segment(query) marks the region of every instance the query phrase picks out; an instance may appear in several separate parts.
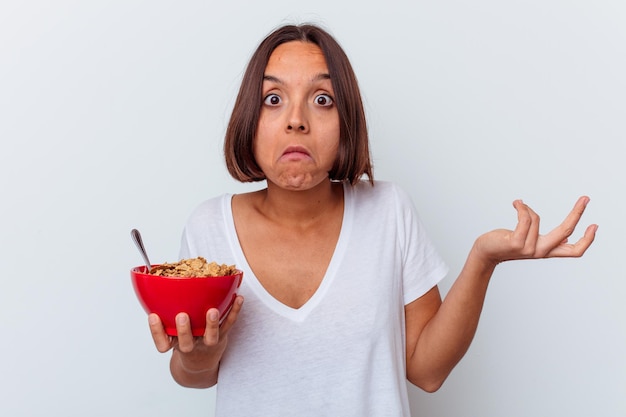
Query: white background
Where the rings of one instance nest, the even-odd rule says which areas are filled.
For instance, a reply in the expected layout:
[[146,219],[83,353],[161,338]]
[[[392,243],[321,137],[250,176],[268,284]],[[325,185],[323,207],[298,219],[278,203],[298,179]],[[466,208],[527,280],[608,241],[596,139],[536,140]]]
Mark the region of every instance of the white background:
[[475,238],[485,231],[516,224],[511,201],[521,197],[541,214],[543,232],[560,223],[579,195],[588,194],[592,200],[575,240],[589,223],[600,224],[597,240],[583,259],[520,262],[501,265],[494,276],[474,345],[440,391],[430,395],[411,388],[413,416],[626,416],[626,275],[624,271],[626,95],[626,4],[622,0],[390,1],[381,4],[356,1],[191,1],[133,0],[100,2],[58,1],[3,1],[0,6],[0,258],[2,266],[0,296],[0,413],[4,416],[211,416],[214,392],[179,388],[169,377],[168,357],[154,350],[144,315],[133,293],[128,270],[142,262],[129,237],[130,228],[140,228],[153,261],[176,260],[182,226],[193,207],[210,196],[256,188],[239,184],[228,178],[220,152],[223,134],[245,64],[259,40],[280,23],[310,21],[325,25],[347,50],[360,80],[369,119],[376,178],[398,182],[409,191],[452,272],[441,287],[447,292]]

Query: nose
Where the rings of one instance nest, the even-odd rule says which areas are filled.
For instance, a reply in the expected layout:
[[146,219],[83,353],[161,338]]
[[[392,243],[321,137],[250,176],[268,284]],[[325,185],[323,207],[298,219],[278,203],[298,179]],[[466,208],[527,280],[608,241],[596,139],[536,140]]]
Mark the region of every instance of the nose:
[[294,104],[290,109],[288,114],[286,130],[290,132],[297,131],[303,133],[308,132],[309,128],[308,117],[307,119],[305,105]]
[[[291,131],[295,129],[301,132],[305,132],[306,131],[306,127],[302,124],[299,125],[295,124],[290,124],[287,126],[287,130]],[[297,126],[297,128],[296,128],[293,126]]]

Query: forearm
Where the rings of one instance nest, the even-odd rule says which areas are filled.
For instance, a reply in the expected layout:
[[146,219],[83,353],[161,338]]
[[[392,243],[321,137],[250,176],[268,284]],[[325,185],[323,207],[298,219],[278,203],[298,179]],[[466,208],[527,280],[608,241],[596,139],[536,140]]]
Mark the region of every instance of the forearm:
[[459,276],[451,288],[435,314],[426,324],[414,346],[414,350],[407,355],[407,376],[411,382],[428,391],[434,391],[438,389],[467,351],[475,334],[478,324],[489,282],[495,268],[496,264],[482,259],[478,255],[475,247],[473,247]]
[[514,230],[497,229],[480,236],[474,244],[461,273],[442,303],[437,291],[419,299],[405,307],[407,322],[407,377],[415,384],[428,391],[433,391],[439,388],[454,367],[466,352],[474,336],[482,309],[489,281],[496,265],[503,261],[522,259],[535,259],[557,257],[578,257],[583,255],[594,239],[598,225],[592,225],[587,228],[583,237],[573,244],[568,243],[567,239],[573,232],[589,201],[589,197],[581,197],[563,223],[546,235],[539,235],[539,216],[529,207],[520,200],[516,200],[513,204],[518,214],[518,222]]

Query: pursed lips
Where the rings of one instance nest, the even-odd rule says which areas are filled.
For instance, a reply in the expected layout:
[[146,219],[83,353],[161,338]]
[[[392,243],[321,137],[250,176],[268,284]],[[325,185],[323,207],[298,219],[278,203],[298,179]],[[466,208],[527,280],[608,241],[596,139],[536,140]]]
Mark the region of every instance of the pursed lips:
[[282,154],[280,159],[295,160],[310,159],[310,155],[307,149],[303,147],[299,146],[289,146]]

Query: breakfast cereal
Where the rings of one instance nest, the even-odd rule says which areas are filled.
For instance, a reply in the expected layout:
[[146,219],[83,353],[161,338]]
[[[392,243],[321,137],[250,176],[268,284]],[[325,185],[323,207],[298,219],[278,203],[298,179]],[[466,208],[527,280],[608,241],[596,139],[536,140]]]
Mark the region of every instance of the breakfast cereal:
[[165,263],[151,268],[150,274],[159,276],[176,277],[212,277],[232,275],[236,273],[236,268],[234,265],[218,264],[215,262],[207,262],[205,258],[201,257],[197,257],[197,258],[185,259],[175,263]]

